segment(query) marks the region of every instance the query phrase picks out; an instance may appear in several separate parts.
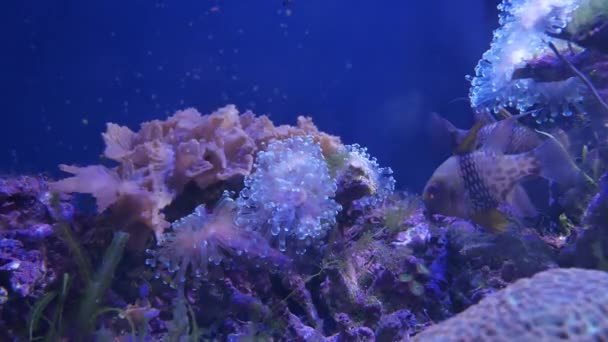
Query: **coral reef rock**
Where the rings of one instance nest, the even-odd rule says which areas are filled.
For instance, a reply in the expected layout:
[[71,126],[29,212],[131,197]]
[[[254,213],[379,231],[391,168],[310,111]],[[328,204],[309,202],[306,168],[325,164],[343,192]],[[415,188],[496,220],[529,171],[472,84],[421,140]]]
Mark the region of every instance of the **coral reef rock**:
[[430,327],[414,337],[414,341],[549,341],[558,340],[599,341],[608,339],[608,291],[608,272],[574,269],[552,269],[538,274],[530,278],[519,280],[506,288],[485,298],[477,304],[452,318]]

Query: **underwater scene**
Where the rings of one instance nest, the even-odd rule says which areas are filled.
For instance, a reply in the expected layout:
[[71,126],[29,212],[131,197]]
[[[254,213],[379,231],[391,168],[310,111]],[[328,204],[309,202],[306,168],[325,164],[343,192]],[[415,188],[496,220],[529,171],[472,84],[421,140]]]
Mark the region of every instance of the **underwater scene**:
[[147,0],[117,1],[6,1],[2,13],[2,102],[4,125],[0,153],[0,341],[558,341],[608,341],[608,0],[348,1],[344,0],[188,1]]

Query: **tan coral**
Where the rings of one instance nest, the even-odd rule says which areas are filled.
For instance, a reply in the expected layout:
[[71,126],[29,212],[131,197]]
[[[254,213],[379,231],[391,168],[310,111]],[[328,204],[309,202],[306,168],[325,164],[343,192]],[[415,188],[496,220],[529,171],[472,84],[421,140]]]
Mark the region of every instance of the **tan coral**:
[[297,122],[297,130],[291,128],[292,134],[295,135],[309,135],[313,136],[313,139],[320,144],[324,155],[326,156],[337,153],[343,146],[341,142],[339,137],[330,135],[324,132],[320,132],[316,126],[313,122],[311,117],[299,116]]
[[129,187],[119,176],[116,172],[99,165],[83,167],[79,167],[61,164],[59,167],[64,172],[72,174],[73,176],[59,181],[50,183],[49,186],[52,191],[69,193],[76,192],[88,193],[95,197],[98,209],[100,212],[106,209],[116,202],[125,189]]
[[112,160],[119,161],[129,155],[134,145],[135,133],[127,127],[122,126],[112,123],[107,123],[106,132],[102,134],[106,147],[104,152],[104,156]]
[[261,116],[257,117],[251,112],[246,112],[240,117],[241,124],[250,137],[254,140],[259,149],[265,149],[269,141],[276,139],[283,140],[295,136],[303,136],[308,135],[312,136],[314,141],[320,144],[324,156],[327,157],[336,153],[344,146],[339,137],[320,132],[310,117],[299,116],[297,120],[297,126],[283,125],[275,127],[270,119],[266,116]]
[[[74,175],[59,181],[48,183],[51,191],[70,193],[77,192],[91,194],[96,200],[98,212],[102,212],[109,208],[122,207],[114,212],[120,223],[125,225],[125,230],[137,223],[151,228],[158,238],[164,229],[169,226],[160,210],[170,202],[162,191],[150,191],[140,184],[128,179],[122,179],[116,171],[100,165],[81,167],[60,165],[60,170]],[[134,210],[123,211],[125,203]]]
[[[191,140],[177,143],[176,164],[174,179],[178,187],[184,187],[189,180],[194,181],[199,188],[203,189],[215,183],[228,180],[234,177],[243,177],[249,173],[253,164],[253,155],[257,149],[254,142],[242,128],[240,124],[238,112],[234,106],[227,106],[210,115],[202,117],[199,124],[195,124],[191,116],[186,129],[195,135]],[[186,134],[174,135],[174,142],[178,141],[177,137],[191,137]],[[183,112],[176,114],[184,118]],[[184,126],[178,126],[180,130]]]

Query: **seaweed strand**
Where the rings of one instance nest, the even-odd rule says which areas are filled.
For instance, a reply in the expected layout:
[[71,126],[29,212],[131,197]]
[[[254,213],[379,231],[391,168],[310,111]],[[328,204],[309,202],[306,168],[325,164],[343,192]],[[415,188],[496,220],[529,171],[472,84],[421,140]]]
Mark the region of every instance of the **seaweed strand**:
[[90,335],[94,328],[94,319],[98,304],[104,294],[110,285],[116,268],[122,257],[129,235],[128,233],[119,231],[115,233],[112,241],[110,245],[106,250],[102,263],[94,278],[89,284],[86,289],[85,294],[80,307],[79,316],[80,321],[77,341],[81,341],[86,337]]
[[608,113],[608,105],[605,101],[600,95],[589,79],[569,61],[561,54],[553,43],[549,42],[548,44],[551,49],[562,62],[566,64],[575,75],[581,79],[590,90],[594,96]]

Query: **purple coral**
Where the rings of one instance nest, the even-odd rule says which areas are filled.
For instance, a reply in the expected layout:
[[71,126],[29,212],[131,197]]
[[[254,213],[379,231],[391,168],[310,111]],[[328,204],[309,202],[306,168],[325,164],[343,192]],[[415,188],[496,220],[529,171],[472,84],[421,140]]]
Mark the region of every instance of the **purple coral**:
[[260,231],[267,236],[274,236],[278,242],[279,250],[285,251],[288,237],[292,237],[307,244],[324,236],[335,225],[337,213],[341,210],[341,206],[333,199],[337,188],[335,180],[330,177],[327,164],[322,154],[320,146],[309,135],[271,142],[266,151],[258,152],[254,168],[254,172],[245,178],[245,187],[241,192],[238,201],[237,224],[250,229]]

